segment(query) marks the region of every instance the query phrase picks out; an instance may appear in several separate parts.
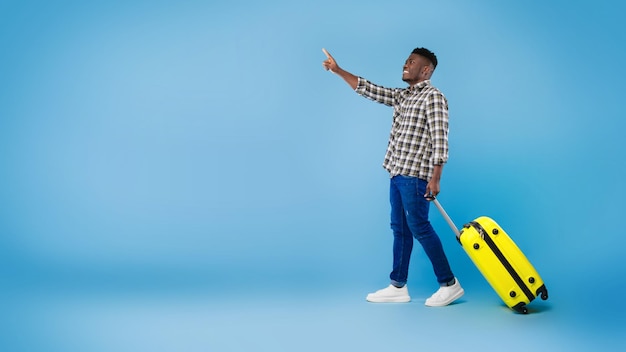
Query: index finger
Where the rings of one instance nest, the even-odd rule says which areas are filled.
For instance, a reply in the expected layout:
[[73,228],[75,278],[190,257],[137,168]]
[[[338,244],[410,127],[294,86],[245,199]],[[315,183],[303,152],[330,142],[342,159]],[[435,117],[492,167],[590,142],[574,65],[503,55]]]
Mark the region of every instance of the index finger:
[[332,57],[329,53],[325,48],[322,48],[322,50],[327,57],[328,59],[332,59]]

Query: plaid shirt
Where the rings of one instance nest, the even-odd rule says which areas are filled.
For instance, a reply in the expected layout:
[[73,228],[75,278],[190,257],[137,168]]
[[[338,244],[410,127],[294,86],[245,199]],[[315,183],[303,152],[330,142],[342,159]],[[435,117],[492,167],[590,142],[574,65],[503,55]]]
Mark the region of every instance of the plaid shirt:
[[391,177],[398,175],[417,177],[429,181],[432,176],[434,165],[441,165],[448,161],[448,105],[445,96],[427,80],[407,88],[387,88],[379,86],[359,77],[356,91],[359,95],[394,108],[392,125],[383,167],[389,171]]

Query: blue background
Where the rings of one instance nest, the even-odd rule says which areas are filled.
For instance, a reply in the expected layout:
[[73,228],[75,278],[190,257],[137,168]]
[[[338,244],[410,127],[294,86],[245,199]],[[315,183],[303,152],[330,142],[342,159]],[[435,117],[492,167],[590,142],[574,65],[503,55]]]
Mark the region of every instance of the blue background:
[[[510,3],[491,1],[346,1],[339,3],[292,1],[70,1],[4,1],[0,3],[0,303],[2,311],[0,343],[6,351],[253,351],[379,350],[393,342],[410,349],[459,348],[525,350],[530,344],[538,350],[564,351],[624,348],[624,249],[623,224],[625,190],[623,94],[626,31],[621,14],[626,6],[606,1],[529,1]],[[342,80],[322,69],[322,47],[327,48],[343,68],[386,86],[401,86],[402,63],[417,45],[432,49],[440,61],[432,81],[449,97],[451,157],[444,170],[440,200],[459,225],[483,214],[493,217],[507,230],[541,273],[550,291],[550,300],[533,302],[530,316],[509,313],[471,263],[433,206],[430,218],[442,238],[452,264],[467,293],[459,303],[443,309],[427,309],[422,303],[436,288],[432,271],[418,246],[414,252],[409,285],[414,302],[404,305],[374,305],[364,302],[365,294],[388,284],[392,237],[388,225],[388,176],[381,166],[390,125],[391,109],[356,96]]]

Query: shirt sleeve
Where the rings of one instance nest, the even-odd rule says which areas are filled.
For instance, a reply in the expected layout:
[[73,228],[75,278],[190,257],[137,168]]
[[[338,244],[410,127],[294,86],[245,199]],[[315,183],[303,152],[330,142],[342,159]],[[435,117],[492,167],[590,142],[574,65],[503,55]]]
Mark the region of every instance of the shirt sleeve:
[[388,88],[377,85],[370,82],[362,77],[358,77],[358,83],[355,92],[360,95],[366,98],[388,106],[393,106],[396,100],[396,97],[399,91],[398,89],[394,88]]
[[428,108],[426,110],[427,125],[428,124],[433,151],[432,158],[434,165],[441,165],[447,162],[448,158],[448,153],[449,147],[448,142],[449,124],[448,105],[447,100],[441,92],[436,92],[428,96],[427,101]]

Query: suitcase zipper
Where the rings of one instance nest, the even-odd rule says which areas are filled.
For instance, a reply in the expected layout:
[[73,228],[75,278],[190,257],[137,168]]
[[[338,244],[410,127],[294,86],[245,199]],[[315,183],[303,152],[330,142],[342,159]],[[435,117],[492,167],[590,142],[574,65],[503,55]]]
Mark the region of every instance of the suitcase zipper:
[[497,246],[493,240],[490,236],[485,230],[478,222],[473,221],[469,223],[471,224],[479,233],[486,243],[503,265],[520,288],[530,301],[534,300],[535,296],[507,259]]

